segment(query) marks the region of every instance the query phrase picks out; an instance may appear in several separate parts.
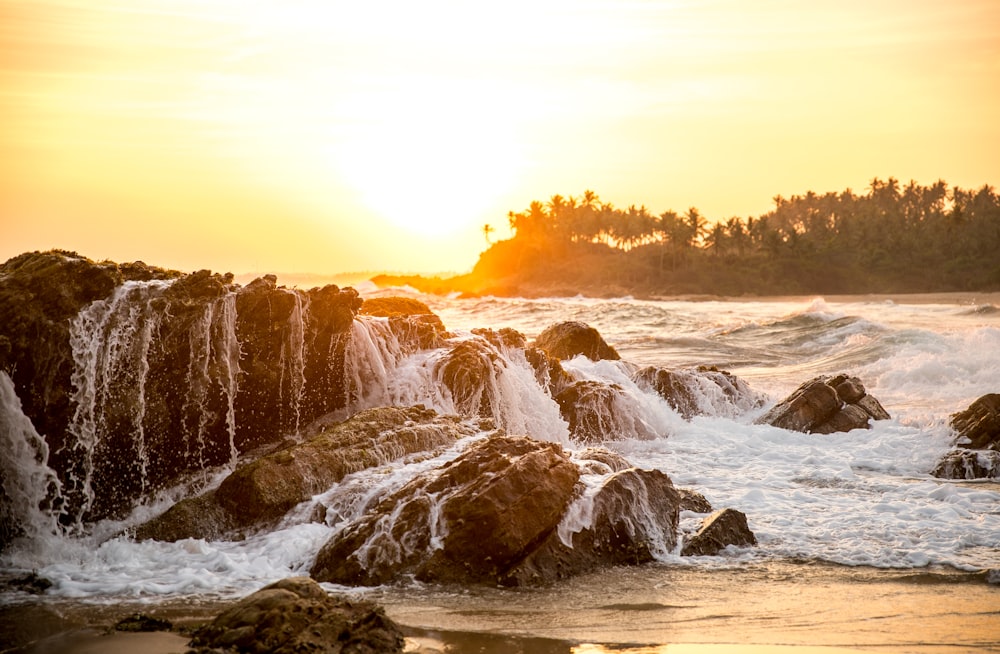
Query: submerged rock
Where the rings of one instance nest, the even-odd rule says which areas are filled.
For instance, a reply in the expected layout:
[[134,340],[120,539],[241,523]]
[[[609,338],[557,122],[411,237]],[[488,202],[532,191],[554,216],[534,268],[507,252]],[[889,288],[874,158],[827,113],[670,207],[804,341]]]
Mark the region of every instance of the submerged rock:
[[950,479],[971,479],[1000,477],[1000,394],[992,393],[978,398],[966,409],[952,415],[950,424],[956,435],[955,443],[957,447],[942,458],[931,474],[936,477]]
[[753,533],[749,528],[746,515],[735,509],[727,508],[716,512],[704,519],[701,528],[685,542],[681,552],[682,556],[712,556],[731,545],[742,547],[756,546],[757,542]]
[[767,424],[786,429],[808,433],[827,434],[837,432],[844,432],[860,428],[870,428],[870,420],[890,419],[889,415],[875,398],[867,394],[858,378],[842,374],[832,377],[820,376],[803,384],[757,420],[758,424]]
[[304,577],[282,579],[248,596],[196,632],[188,645],[196,652],[236,651],[251,654],[294,654],[305,652],[320,654],[359,654],[403,651],[404,639],[399,627],[386,616],[382,609],[367,601],[350,601],[329,596],[314,580]]
[[569,359],[579,355],[583,355],[595,361],[607,359],[612,360],[619,360],[620,356],[614,348],[607,344],[596,329],[582,322],[576,321],[566,321],[551,326],[542,331],[535,340],[534,346],[546,351],[550,355],[559,359]]
[[663,398],[686,420],[698,415],[735,415],[762,404],[764,398],[752,390],[744,381],[730,373],[714,367],[700,366],[693,369],[675,370],[654,366],[648,366],[637,371],[632,378],[641,386],[651,389]]
[[410,454],[447,446],[478,431],[478,426],[453,416],[442,416],[422,406],[409,407],[387,407],[362,411],[346,421],[322,428],[318,434],[302,443],[291,445],[238,468],[221,483],[217,490],[195,498],[181,500],[162,515],[139,526],[134,533],[135,538],[174,541],[186,538],[219,538],[236,530],[275,522],[296,505],[326,490],[352,472],[383,464]]

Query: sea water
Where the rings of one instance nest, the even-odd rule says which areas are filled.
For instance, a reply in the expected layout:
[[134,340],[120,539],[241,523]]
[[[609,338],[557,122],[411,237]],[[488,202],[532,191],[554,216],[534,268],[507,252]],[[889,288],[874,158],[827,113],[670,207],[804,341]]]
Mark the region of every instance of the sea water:
[[[361,288],[368,295],[409,293],[427,302],[459,340],[478,327],[513,327],[532,339],[553,322],[578,319],[595,327],[624,360],[595,362],[579,357],[563,364],[575,377],[617,383],[629,392],[629,419],[642,423],[644,429],[606,443],[638,467],[662,469],[678,486],[701,492],[715,508],[732,507],[744,512],[759,544],[754,548],[731,548],[713,557],[680,557],[677,551],[661,551],[653,576],[739,569],[767,570],[801,564],[883,570],[896,574],[926,571],[976,572],[1000,569],[1000,485],[995,481],[950,481],[933,478],[929,473],[953,443],[948,417],[988,392],[1000,392],[1000,311],[989,302],[956,301],[948,296],[921,303],[855,298],[845,302],[806,297],[769,301],[658,301],[627,298],[463,299],[420,295],[410,290]],[[2,567],[6,572],[33,571],[52,582],[44,597],[96,603],[132,601],[152,604],[237,597],[283,577],[308,573],[316,553],[336,527],[336,517],[323,524],[309,521],[310,505],[292,512],[280,528],[235,542],[188,539],[176,543],[132,542],[128,528],[166,509],[177,493],[147,500],[125,521],[101,523],[73,536],[35,533],[2,555]],[[771,405],[814,376],[844,372],[856,376],[893,416],[869,429],[829,435],[805,435],[753,422]],[[647,364],[681,369],[705,364],[727,370],[746,381],[764,401],[686,420],[661,399],[632,384],[629,371]],[[447,397],[434,390],[428,372],[439,352],[406,355],[381,341],[360,358],[383,379],[383,388],[357,390],[357,402],[421,402],[447,412]],[[512,359],[497,386],[506,404],[497,408],[497,418],[518,431],[574,447],[551,399],[525,389],[531,376],[526,363]],[[434,457],[409,459],[352,475],[312,501],[328,506],[328,515],[347,518],[364,509],[365,498],[390,492],[417,474],[458,456],[464,442]],[[401,614],[419,613],[419,598],[436,596],[439,605],[455,591],[403,584],[405,589],[336,589],[377,598],[406,597]],[[3,398],[8,427],[37,445],[38,439],[18,416],[19,404],[5,384]],[[576,598],[608,592],[608,576],[599,573],[566,583]],[[637,600],[618,587],[612,605],[648,605],[637,591]],[[682,512],[681,528],[691,532],[703,516]],[[0,601],[7,603],[26,601],[22,593],[10,591]],[[992,592],[993,615],[1000,614],[1000,602]],[[369,336],[379,331],[375,324],[361,329]],[[207,472],[221,480],[228,469]]]

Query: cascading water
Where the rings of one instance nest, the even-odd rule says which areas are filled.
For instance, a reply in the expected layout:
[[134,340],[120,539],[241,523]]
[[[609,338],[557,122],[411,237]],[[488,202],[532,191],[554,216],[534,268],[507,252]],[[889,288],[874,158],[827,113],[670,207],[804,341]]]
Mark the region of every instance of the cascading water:
[[[292,415],[291,422],[295,435],[300,432],[301,413],[306,383],[305,369],[306,353],[306,328],[309,318],[309,299],[307,295],[290,289],[283,289],[294,298],[293,308],[285,329],[285,336],[282,342],[279,365],[280,369],[279,387],[282,393],[281,408],[288,407]],[[284,401],[284,393],[287,388],[288,402]]]
[[0,449],[4,454],[0,459],[0,480],[5,501],[0,506],[0,525],[6,525],[20,532],[13,535],[30,542],[58,531],[57,515],[62,501],[61,485],[56,474],[48,465],[49,448],[43,437],[39,435],[28,417],[24,415],[13,382],[5,372],[0,371]]

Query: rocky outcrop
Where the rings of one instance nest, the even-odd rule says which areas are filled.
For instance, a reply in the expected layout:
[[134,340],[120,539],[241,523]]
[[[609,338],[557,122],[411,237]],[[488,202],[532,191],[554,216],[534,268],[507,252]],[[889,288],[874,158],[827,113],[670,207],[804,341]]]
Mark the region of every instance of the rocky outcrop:
[[641,387],[651,389],[663,398],[685,419],[704,414],[733,416],[763,404],[763,397],[755,392],[740,378],[714,367],[702,366],[692,369],[673,370],[655,366],[648,366],[637,371],[632,378]]
[[0,266],[0,366],[13,378],[24,412],[49,444],[49,462],[61,480],[63,523],[78,523],[126,513],[138,498],[175,483],[188,472],[233,461],[238,454],[280,440],[322,415],[345,407],[349,399],[344,383],[344,354],[360,299],[354,290],[329,286],[302,292],[277,286],[274,276],[265,276],[241,288],[231,276],[203,271],[187,274],[136,264],[96,263],[71,252],[54,251],[17,256]]
[[749,528],[746,515],[736,509],[726,508],[714,513],[703,520],[701,528],[685,542],[681,552],[682,556],[710,556],[715,555],[730,545],[741,547],[748,547],[757,545],[756,537]]
[[968,479],[1000,477],[1000,394],[992,393],[978,398],[966,409],[951,416],[950,425],[956,434],[955,443],[957,448],[948,453],[938,464],[932,472],[935,477],[951,479]]
[[870,428],[870,421],[889,419],[889,415],[875,397],[867,394],[863,385],[856,377],[841,374],[832,377],[820,376],[803,384],[757,420],[758,424],[768,424],[782,428],[806,433],[827,434],[862,428]]
[[243,529],[262,526],[275,522],[295,506],[326,490],[349,474],[398,459],[408,454],[450,446],[458,439],[478,432],[478,425],[452,416],[441,416],[421,406],[411,407],[387,407],[363,411],[344,422],[320,428],[320,432],[304,442],[288,446],[239,467],[222,482],[218,489],[198,497],[181,500],[163,514],[137,527],[134,533],[135,538],[172,541],[188,538],[217,539]]
[[423,302],[413,298],[394,296],[365,299],[359,311],[360,314],[387,318],[391,329],[401,343],[415,344],[416,349],[430,349],[442,346],[443,342],[449,335],[441,319]]
[[602,360],[619,360],[620,356],[614,348],[607,344],[596,329],[582,322],[576,321],[566,321],[551,326],[542,331],[534,342],[534,346],[539,348],[558,359],[569,359],[579,355],[585,356],[595,361]]
[[621,386],[590,380],[573,382],[555,396],[561,415],[568,424],[571,438],[576,442],[586,444],[633,438],[650,439],[657,437],[655,432],[641,420],[639,411],[634,401]]
[[456,410],[462,414],[487,417],[496,414],[491,402],[498,394],[491,391],[491,385],[495,385],[498,374],[503,365],[496,350],[485,340],[473,339],[462,341],[452,347],[435,366],[435,377],[450,394]]
[[303,652],[318,654],[372,654],[386,652],[402,652],[405,640],[398,626],[387,617],[382,609],[367,601],[338,599],[329,595],[314,581],[305,577],[294,577],[281,580],[250,595],[219,615],[209,624],[196,631],[189,645],[196,652],[234,651],[249,654],[297,654]]
[[[455,460],[434,471],[418,476],[398,491],[369,508],[362,517],[342,527],[320,551],[310,575],[320,581],[351,585],[378,585],[409,575],[423,581],[519,585],[540,583],[591,569],[595,566],[642,563],[670,550],[675,544],[680,498],[666,474],[632,468],[620,456],[601,449],[571,457],[557,445],[519,437],[496,435],[475,443]],[[581,471],[603,475],[599,485],[587,490],[580,480]]]

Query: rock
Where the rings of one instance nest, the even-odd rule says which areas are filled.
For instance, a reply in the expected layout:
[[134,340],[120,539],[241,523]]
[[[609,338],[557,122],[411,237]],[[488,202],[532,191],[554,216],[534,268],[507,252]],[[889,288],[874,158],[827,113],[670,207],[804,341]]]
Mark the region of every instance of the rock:
[[700,366],[694,369],[675,370],[654,366],[648,366],[637,371],[632,377],[638,385],[652,390],[662,397],[683,417],[688,420],[697,415],[710,415],[733,416],[761,405],[764,397],[752,391],[745,382],[732,374],[714,367]]
[[414,349],[430,349],[442,346],[444,341],[449,335],[440,317],[433,313],[427,305],[419,300],[412,298],[392,296],[394,297],[379,297],[366,299],[359,310],[360,314],[387,318],[390,328],[400,342],[409,345]]
[[861,428],[870,428],[870,420],[880,420],[889,419],[889,415],[875,398],[867,394],[861,382],[856,378],[841,374],[833,377],[820,376],[803,384],[785,399],[773,407],[755,422],[759,424],[767,424],[786,429],[808,433],[827,434]]
[[364,516],[340,530],[320,550],[310,576],[320,581],[352,585],[378,585],[409,574],[423,581],[498,583],[508,572],[555,529],[574,494],[579,471],[558,444],[497,435],[472,444],[462,455],[438,469],[417,477],[401,489],[368,510]]
[[49,443],[49,462],[62,484],[63,523],[82,523],[127,513],[140,498],[177,483],[189,473],[233,461],[238,454],[279,441],[319,417],[346,407],[350,400],[343,370],[354,317],[362,302],[354,290],[331,286],[303,291],[277,287],[274,276],[265,276],[240,289],[231,274],[219,275],[203,270],[186,275],[137,262],[129,264],[97,263],[68,251],[23,254],[0,265],[0,366],[12,376],[24,412]]
[[631,463],[621,455],[603,447],[588,447],[574,454],[573,459],[581,469],[581,472],[592,474],[606,474],[622,471],[633,467]]
[[746,515],[738,510],[727,508],[716,512],[706,518],[698,532],[685,542],[681,552],[682,556],[714,556],[729,545],[741,547],[755,546],[757,542],[754,535],[748,526]]
[[367,601],[350,601],[329,596],[318,584],[309,578],[295,577],[281,580],[248,596],[196,632],[189,645],[196,652],[236,651],[251,654],[296,654],[302,652],[318,654],[371,654],[403,651],[404,639],[400,630],[375,604]]
[[978,398],[965,410],[952,415],[950,423],[952,427],[956,432],[958,444],[965,448],[974,449],[988,449],[1000,451],[1000,394],[992,393]]
[[293,507],[328,489],[348,474],[397,459],[409,454],[452,445],[458,439],[478,432],[478,426],[451,416],[439,416],[433,410],[417,407],[387,407],[363,411],[344,422],[321,428],[319,433],[306,441],[279,450],[238,468],[221,483],[217,490],[198,497],[182,500],[161,515],[136,528],[134,535],[138,540],[150,539],[174,541],[186,538],[218,539],[239,529],[260,526],[275,522]]
[[607,475],[594,495],[585,494],[574,501],[557,530],[500,580],[505,585],[534,585],[609,566],[644,564],[669,553],[675,546],[680,503],[680,497],[668,476],[657,470],[642,470],[630,467]]
[[677,489],[680,496],[680,509],[697,513],[709,513],[713,510],[711,504],[701,493],[688,489]]
[[954,449],[944,456],[931,473],[935,477],[946,479],[976,479],[1000,477],[1000,451],[993,450]]
[[595,361],[607,359],[612,360],[620,360],[619,356],[615,349],[607,344],[596,329],[582,322],[576,321],[568,321],[555,324],[542,331],[535,340],[534,345],[557,359],[569,359],[579,355],[583,355]]
[[563,419],[567,421],[571,438],[579,443],[594,443],[631,438],[646,439],[656,438],[656,434],[640,419],[641,412],[635,402],[620,386],[592,380],[574,382],[555,397]]
[[174,627],[170,621],[139,613],[135,613],[118,621],[114,626],[114,631],[127,632],[145,632],[168,631]]
[[450,393],[455,409],[463,415],[489,417],[496,414],[493,403],[497,398],[496,392],[491,392],[496,383],[496,379],[503,364],[495,350],[485,340],[474,339],[462,341],[450,349],[435,366],[435,377]]

